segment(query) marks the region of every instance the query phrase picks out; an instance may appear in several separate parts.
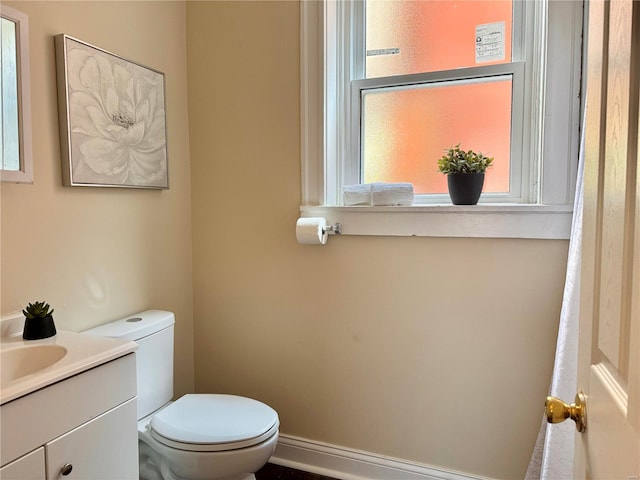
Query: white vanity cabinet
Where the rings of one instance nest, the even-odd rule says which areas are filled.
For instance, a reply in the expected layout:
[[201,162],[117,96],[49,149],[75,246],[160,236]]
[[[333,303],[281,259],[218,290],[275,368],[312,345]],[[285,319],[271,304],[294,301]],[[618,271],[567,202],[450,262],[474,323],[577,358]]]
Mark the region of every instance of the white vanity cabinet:
[[44,447],[41,447],[23,456],[0,468],[0,478],[4,480],[40,480],[44,478],[45,466],[45,460]]
[[127,425],[136,424],[136,403],[133,399],[46,444],[47,472],[46,479],[51,480],[60,478],[79,479],[138,479],[138,468],[137,431],[133,436]]
[[4,404],[0,405],[1,437],[1,460],[0,479],[5,480],[39,479],[43,480],[86,479],[97,480],[104,479],[121,480],[138,479],[138,454],[135,353],[131,353]]

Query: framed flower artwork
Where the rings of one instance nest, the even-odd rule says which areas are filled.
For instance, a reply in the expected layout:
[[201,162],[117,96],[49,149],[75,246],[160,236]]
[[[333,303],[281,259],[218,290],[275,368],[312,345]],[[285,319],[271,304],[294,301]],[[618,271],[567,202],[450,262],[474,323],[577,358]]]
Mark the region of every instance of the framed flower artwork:
[[166,130],[164,74],[121,57],[64,34],[55,36],[56,50],[63,181],[66,186],[90,186],[165,189],[169,188]]

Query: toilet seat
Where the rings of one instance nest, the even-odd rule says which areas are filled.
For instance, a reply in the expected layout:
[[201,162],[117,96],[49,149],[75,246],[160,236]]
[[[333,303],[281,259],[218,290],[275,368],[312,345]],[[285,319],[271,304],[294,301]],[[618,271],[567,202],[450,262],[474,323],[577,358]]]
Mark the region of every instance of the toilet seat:
[[169,447],[188,451],[207,452],[224,451],[245,448],[264,442],[278,431],[279,425],[278,416],[274,409],[260,402],[246,397],[218,394],[190,394],[182,397],[154,415],[149,424],[150,433],[155,440]]

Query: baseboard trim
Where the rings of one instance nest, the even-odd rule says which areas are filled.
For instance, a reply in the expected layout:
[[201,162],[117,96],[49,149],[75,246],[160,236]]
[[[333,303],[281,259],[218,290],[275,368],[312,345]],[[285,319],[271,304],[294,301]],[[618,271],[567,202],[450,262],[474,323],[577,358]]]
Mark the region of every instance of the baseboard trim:
[[279,465],[302,470],[343,480],[493,480],[486,477],[475,476],[465,473],[444,470],[440,468],[393,458],[287,435],[281,433],[275,453],[270,462]]

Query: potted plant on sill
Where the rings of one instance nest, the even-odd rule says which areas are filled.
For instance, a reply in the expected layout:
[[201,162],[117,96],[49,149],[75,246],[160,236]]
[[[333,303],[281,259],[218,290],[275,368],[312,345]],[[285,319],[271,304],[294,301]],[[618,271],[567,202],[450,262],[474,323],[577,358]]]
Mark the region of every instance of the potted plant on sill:
[[447,149],[445,154],[438,161],[438,170],[447,176],[449,194],[453,204],[458,205],[476,205],[482,191],[486,169],[492,164],[494,158],[486,156],[480,152],[475,152],[472,150],[465,151],[460,148],[460,144]]
[[49,311],[50,306],[44,302],[35,302],[28,305],[22,312],[25,317],[25,322],[23,332],[23,339],[28,340],[35,340],[48,338],[57,334],[52,315],[54,310]]

